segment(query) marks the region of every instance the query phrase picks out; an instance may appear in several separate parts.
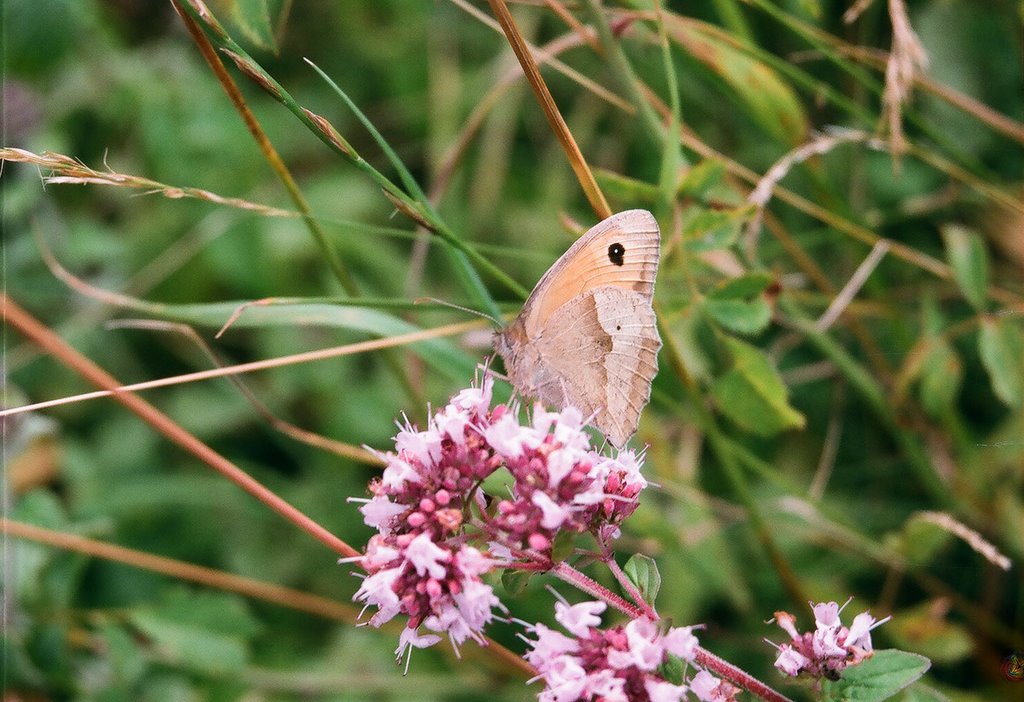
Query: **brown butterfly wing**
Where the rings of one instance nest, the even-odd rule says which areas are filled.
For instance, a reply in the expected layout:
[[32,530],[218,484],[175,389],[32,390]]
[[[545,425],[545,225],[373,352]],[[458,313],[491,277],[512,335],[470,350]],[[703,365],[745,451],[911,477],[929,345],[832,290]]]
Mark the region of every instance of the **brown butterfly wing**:
[[632,290],[651,299],[660,255],[660,235],[657,223],[653,216],[645,210],[627,210],[607,218],[590,229],[563,254],[540,280],[524,306],[521,314],[529,335],[546,324],[550,316],[565,303],[589,290],[601,287],[613,287]]
[[645,210],[632,210],[616,214],[587,231],[544,275],[514,322],[496,336],[496,346],[505,359],[510,378],[520,392],[555,407],[576,406],[587,416],[595,415],[593,422],[615,446],[622,446],[635,431],[642,410],[649,400],[651,382],[657,371],[657,352],[661,344],[651,303],[660,252],[660,236],[656,220]]
[[650,299],[634,291],[607,286],[586,292],[560,307],[550,318],[541,335],[530,344],[537,350],[539,361],[536,367],[545,379],[535,394],[541,401],[561,407],[573,404],[587,416],[594,415],[593,422],[614,446],[621,447],[635,433],[641,412],[649,400],[651,382],[657,371],[657,353],[661,344]]

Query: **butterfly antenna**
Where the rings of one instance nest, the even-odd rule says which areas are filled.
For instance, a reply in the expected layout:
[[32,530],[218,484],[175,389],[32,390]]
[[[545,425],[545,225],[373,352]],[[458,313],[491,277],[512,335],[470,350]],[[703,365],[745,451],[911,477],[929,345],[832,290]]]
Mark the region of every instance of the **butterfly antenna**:
[[414,300],[414,304],[419,304],[427,302],[432,302],[447,307],[459,310],[485,318],[491,321],[500,327],[505,325],[502,321],[486,313],[439,299],[432,297],[419,297]]

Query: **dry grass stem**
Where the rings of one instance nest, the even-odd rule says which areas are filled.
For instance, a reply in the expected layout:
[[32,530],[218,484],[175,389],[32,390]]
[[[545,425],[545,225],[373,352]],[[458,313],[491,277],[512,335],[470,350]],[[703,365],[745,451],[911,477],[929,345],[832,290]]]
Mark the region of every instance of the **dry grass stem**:
[[69,156],[48,151],[38,154],[19,148],[0,148],[0,160],[33,164],[50,172],[42,177],[44,184],[93,184],[144,190],[148,194],[159,194],[170,199],[192,198],[216,204],[253,212],[264,216],[294,218],[299,216],[298,212],[271,207],[238,198],[221,196],[210,191],[198,188],[167,185],[147,178],[116,172],[111,169],[98,171]]
[[1012,561],[1004,555],[992,544],[976,531],[965,525],[947,513],[930,511],[918,512],[918,515],[961,539],[989,562],[1007,572],[1012,566]]

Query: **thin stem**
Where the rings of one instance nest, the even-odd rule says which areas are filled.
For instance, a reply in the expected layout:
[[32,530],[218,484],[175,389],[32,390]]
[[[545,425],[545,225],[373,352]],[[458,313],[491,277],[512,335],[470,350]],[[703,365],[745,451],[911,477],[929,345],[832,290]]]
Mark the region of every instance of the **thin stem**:
[[791,699],[771,688],[741,669],[701,647],[698,647],[695,653],[696,661],[704,667],[755,695],[768,702],[792,702]]
[[609,569],[620,585],[637,605],[644,610],[645,616],[653,620],[657,620],[659,616],[651,603],[647,603],[642,594],[620,567],[611,552],[606,550],[602,560]]
[[504,0],[488,0],[490,6],[502,28],[509,43],[517,57],[531,87],[553,131],[561,144],[571,166],[593,209],[601,219],[609,217],[612,213],[611,209],[590,169],[540,73],[539,69]]
[[632,618],[646,616],[644,609],[634,605],[563,561],[552,565],[549,572],[580,590],[604,602]]

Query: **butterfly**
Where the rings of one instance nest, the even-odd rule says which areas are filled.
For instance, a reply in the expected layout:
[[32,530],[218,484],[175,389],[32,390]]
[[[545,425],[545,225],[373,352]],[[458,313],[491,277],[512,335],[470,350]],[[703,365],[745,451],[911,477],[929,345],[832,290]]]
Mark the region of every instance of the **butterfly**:
[[661,346],[652,301],[660,254],[660,231],[652,213],[638,209],[619,212],[593,226],[553,264],[537,284],[513,323],[495,333],[494,348],[503,357],[510,382],[522,394],[559,409],[572,405],[586,415],[614,446],[621,448],[636,430],[642,410],[649,401],[652,381],[657,372],[657,353]]

